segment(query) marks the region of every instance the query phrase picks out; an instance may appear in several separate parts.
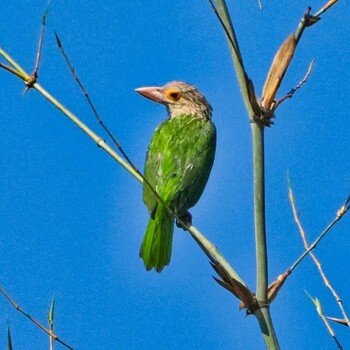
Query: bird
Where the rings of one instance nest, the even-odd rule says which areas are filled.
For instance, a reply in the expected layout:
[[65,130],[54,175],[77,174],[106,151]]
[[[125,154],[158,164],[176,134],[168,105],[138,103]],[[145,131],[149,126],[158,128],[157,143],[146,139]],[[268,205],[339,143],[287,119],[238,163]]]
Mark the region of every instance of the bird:
[[[175,213],[178,218],[188,226],[192,224],[192,217],[188,210],[196,204],[201,196],[207,183],[214,161],[216,145],[216,128],[212,120],[212,107],[204,96],[199,92],[195,86],[179,81],[172,81],[163,86],[150,86],[134,89],[137,93],[155,102],[165,105],[169,117],[157,127],[149,144],[145,159],[143,189],[143,201],[147,207],[150,214],[150,218],[140,249],[139,255],[143,260],[146,270],[154,270],[160,273],[170,262],[171,258],[174,227],[174,216],[171,211]],[[187,229],[177,222],[180,228]]]

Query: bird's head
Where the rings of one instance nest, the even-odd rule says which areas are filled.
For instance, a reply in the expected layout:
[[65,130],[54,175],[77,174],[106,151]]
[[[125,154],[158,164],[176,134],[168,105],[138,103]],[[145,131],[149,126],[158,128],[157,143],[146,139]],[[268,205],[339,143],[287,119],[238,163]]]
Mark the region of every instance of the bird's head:
[[165,105],[168,111],[170,118],[174,118],[181,115],[192,115],[200,118],[211,119],[212,112],[212,108],[204,96],[192,85],[178,81],[174,81],[169,83],[168,83],[162,87],[145,87],[137,88],[136,91],[143,96],[151,100]]

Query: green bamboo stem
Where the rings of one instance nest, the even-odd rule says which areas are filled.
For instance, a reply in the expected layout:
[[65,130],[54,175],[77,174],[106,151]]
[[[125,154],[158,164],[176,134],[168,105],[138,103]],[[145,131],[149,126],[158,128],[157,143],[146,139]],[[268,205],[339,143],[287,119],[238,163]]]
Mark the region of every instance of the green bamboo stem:
[[265,342],[266,348],[269,350],[280,350],[280,349],[275,331],[273,325],[269,310],[269,307],[263,307],[259,309],[254,313],[258,321],[260,328],[262,332],[263,338]]
[[265,187],[264,154],[264,125],[255,122],[251,123],[253,146],[253,164],[254,186],[254,213],[255,231],[256,253],[256,261],[257,267],[256,271],[257,277],[256,296],[259,307],[254,313],[258,321],[267,349],[272,350],[278,350],[279,346],[278,341],[271,318],[268,302],[268,269],[267,248],[266,235],[265,212]]
[[266,239],[265,210],[265,197],[264,162],[264,126],[257,123],[251,123],[253,144],[253,162],[254,184],[254,211],[255,231],[257,266],[257,289],[256,287],[257,300],[263,304],[266,304],[267,300],[268,276],[267,248]]
[[257,272],[257,290],[256,295],[259,307],[254,314],[257,318],[266,346],[269,350],[273,349],[278,350],[279,346],[270,315],[267,296],[268,288],[268,275],[267,252],[265,222],[265,193],[264,170],[264,125],[254,122],[254,118],[255,114],[252,102],[249,97],[249,90],[247,78],[237,40],[225,0],[216,0],[218,11],[226,31],[230,36],[229,45],[240,89],[250,121],[251,121],[253,144],[253,164],[254,186],[254,208],[255,230],[256,250]]
[[229,13],[227,7],[225,0],[215,0],[217,7],[218,12],[228,34],[232,40],[228,40],[231,54],[234,65],[237,78],[244,103],[249,116],[250,120],[252,120],[255,114],[254,110],[251,103],[249,96],[249,92],[247,84],[246,75],[243,63],[243,60],[241,56],[238,43]]

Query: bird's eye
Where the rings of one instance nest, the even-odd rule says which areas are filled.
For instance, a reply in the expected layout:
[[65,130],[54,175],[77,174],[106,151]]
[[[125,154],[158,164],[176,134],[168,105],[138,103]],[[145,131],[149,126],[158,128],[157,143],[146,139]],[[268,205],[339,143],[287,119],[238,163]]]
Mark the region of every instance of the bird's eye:
[[173,101],[177,101],[181,98],[181,94],[178,90],[174,89],[171,89],[167,90],[165,94],[168,99]]

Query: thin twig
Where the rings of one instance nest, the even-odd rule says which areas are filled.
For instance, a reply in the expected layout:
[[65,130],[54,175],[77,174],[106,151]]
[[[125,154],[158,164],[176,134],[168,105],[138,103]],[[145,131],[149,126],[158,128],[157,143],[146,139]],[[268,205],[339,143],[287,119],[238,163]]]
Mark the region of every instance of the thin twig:
[[21,313],[33,323],[43,331],[55,340],[67,348],[71,350],[75,350],[72,347],[60,339],[57,335],[53,333],[48,329],[42,325],[39,321],[35,320],[32,316],[24,311],[12,298],[4,289],[0,287],[0,291],[15,309]]
[[38,73],[41,59],[42,53],[43,41],[44,37],[44,33],[46,25],[46,19],[48,14],[48,10],[47,8],[42,18],[42,22],[41,31],[38,48],[35,66],[34,74],[38,77]]
[[279,105],[287,99],[290,98],[292,98],[295,92],[302,87],[303,84],[306,83],[311,73],[314,66],[315,59],[313,59],[309,65],[308,69],[305,75],[301,81],[300,81],[296,87],[291,89],[284,97],[276,101],[273,107],[273,110],[276,110]]
[[[51,303],[50,308],[48,315],[48,319],[49,325],[50,333],[53,333],[54,331],[54,316],[55,302],[55,298],[53,298]],[[52,336],[50,334],[49,338],[49,342],[50,348],[48,349],[53,350],[54,348],[54,340]]]
[[2,63],[0,63],[0,68],[2,68],[6,70],[12,74],[15,75],[20,78],[24,80],[24,77],[22,73],[16,69],[10,66],[6,65]]
[[312,298],[310,294],[306,291],[305,291],[308,296],[311,300],[315,306],[318,314],[321,318],[325,325],[329,333],[333,339],[337,346],[339,350],[344,350],[342,346],[338,340],[335,334],[335,333],[329,323],[326,316],[324,314],[322,306],[320,301],[316,298]]
[[[343,315],[345,321],[347,322],[348,326],[350,326],[350,322],[343,306],[342,300],[337,293],[330,283],[323,270],[320,262],[314,253],[310,251],[310,255],[319,271],[320,274],[326,286],[331,292],[335,299]],[[294,219],[298,227],[301,237],[303,241],[304,247],[306,250],[310,247],[307,240],[305,231],[301,223],[297,208],[296,209],[296,204],[293,192],[291,186],[289,186],[289,197],[292,208],[293,214]]]
[[10,328],[8,325],[7,336],[7,344],[8,342],[7,350],[13,350],[11,335]]
[[329,0],[327,4],[323,6],[320,10],[316,12],[314,16],[319,16],[325,12],[331,7],[339,1],[337,0]]
[[321,18],[319,16],[325,12],[335,4],[339,1],[337,0],[330,0],[319,10],[313,15],[311,15],[311,7],[308,7],[304,15],[298,25],[298,27],[295,33],[296,42],[298,43],[303,33],[306,28],[311,26],[318,22]]
[[130,159],[124,151],[121,145],[110,131],[106,125],[100,117],[94,105],[91,100],[87,91],[83,85],[69,59],[69,58],[64,49],[61,41],[56,32],[55,33],[56,40],[60,51],[66,62],[73,77],[77,83],[88,103],[97,121],[105,131],[108,135],[112,141],[117,147],[120,152],[127,161],[134,169],[138,173],[142,176],[141,172],[137,168]]
[[292,265],[289,269],[291,273],[303,259],[313,250],[322,239],[331,229],[338,221],[340,221],[343,216],[349,211],[350,207],[350,195],[346,200],[342,206],[338,211],[335,218],[333,219],[321,233],[317,238],[301,255]]
[[25,93],[27,93],[29,89],[33,87],[34,83],[37,81],[38,77],[39,70],[42,53],[43,42],[44,40],[44,36],[46,24],[46,20],[48,13],[48,8],[47,8],[42,18],[41,32],[40,34],[38,48],[36,57],[35,66],[34,70],[30,77],[30,79],[26,81],[26,86],[24,92]]

